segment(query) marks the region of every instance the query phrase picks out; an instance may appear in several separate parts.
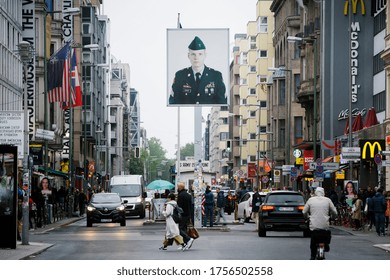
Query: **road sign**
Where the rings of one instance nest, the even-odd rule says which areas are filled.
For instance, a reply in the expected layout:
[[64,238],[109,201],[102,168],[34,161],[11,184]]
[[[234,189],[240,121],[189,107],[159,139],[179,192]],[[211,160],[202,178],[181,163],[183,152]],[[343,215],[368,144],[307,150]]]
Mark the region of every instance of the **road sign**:
[[262,176],[262,179],[261,179],[263,183],[268,183],[269,179],[268,176]]
[[361,152],[361,151],[360,147],[342,147],[341,154],[343,155],[343,159],[348,158],[360,158]]
[[382,158],[381,154],[377,153],[376,155],[375,153],[374,160],[377,165],[378,165],[382,163]]
[[298,171],[297,167],[292,167],[290,171],[290,176],[293,177],[297,177],[298,175]]
[[40,138],[42,138],[48,140],[54,140],[54,131],[40,129],[36,129],[36,132],[35,137]]
[[382,166],[385,167],[390,167],[390,161],[382,161]]
[[322,159],[321,158],[317,158],[316,160],[316,164],[319,166],[320,165],[322,165]]
[[321,165],[317,165],[316,170],[317,173],[323,173],[324,169],[325,168]]

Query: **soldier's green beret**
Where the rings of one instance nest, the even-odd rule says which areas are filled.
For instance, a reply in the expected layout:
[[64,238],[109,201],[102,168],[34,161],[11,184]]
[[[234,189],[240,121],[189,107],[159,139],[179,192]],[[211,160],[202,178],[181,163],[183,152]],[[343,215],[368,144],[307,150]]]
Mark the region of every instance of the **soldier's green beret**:
[[199,50],[206,49],[205,45],[204,44],[200,38],[196,36],[195,37],[188,47],[189,49],[194,50]]

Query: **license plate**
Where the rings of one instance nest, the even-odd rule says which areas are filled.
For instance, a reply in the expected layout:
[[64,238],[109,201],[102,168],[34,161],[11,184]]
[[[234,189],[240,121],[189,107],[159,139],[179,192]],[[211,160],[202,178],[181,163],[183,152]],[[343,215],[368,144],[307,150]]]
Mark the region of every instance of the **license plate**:
[[294,208],[292,207],[279,207],[279,211],[294,211]]
[[101,219],[101,222],[111,222],[113,220],[109,219]]

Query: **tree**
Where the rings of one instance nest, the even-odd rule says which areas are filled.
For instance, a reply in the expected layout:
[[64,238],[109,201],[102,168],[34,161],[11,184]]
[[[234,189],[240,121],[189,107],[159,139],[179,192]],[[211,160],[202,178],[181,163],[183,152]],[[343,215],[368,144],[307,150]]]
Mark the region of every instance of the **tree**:
[[189,157],[194,157],[194,143],[187,143],[185,146],[180,149],[180,158],[181,160],[185,160],[185,157],[191,156]]
[[145,157],[146,159],[145,151],[142,149],[140,149],[140,157],[138,158],[136,158],[134,152],[134,147],[130,153],[129,162],[129,174],[134,174],[143,175],[144,173]]
[[149,154],[147,158],[147,176],[146,181],[150,182],[157,179],[169,180],[170,176],[169,171],[169,162],[166,157],[167,151],[163,148],[160,140],[154,137],[148,140],[149,148]]

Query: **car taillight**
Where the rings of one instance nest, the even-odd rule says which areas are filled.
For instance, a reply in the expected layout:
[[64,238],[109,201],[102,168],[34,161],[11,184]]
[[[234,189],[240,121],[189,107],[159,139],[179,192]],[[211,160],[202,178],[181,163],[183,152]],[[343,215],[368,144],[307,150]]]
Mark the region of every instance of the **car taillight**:
[[271,211],[275,210],[275,207],[274,206],[264,205],[262,207],[261,205],[261,210],[264,211]]
[[303,211],[304,207],[303,205],[299,206],[296,208],[300,211]]

